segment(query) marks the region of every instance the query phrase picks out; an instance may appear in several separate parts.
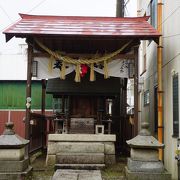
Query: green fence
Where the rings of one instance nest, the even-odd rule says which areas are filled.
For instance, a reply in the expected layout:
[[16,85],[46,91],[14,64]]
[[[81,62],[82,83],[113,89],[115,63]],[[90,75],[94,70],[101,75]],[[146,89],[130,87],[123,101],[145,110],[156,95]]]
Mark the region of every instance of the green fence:
[[[0,81],[0,109],[25,109],[26,100],[26,81]],[[41,85],[41,81],[33,81],[32,84],[32,109],[41,109],[41,92],[42,90]],[[46,94],[46,109],[52,109],[52,95]]]

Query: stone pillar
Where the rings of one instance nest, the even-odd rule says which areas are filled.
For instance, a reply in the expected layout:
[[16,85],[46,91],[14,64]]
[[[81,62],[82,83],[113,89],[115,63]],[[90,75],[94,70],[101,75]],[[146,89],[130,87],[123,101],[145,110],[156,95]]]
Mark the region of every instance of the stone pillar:
[[13,126],[15,125],[11,122],[7,122],[5,126],[6,126],[3,135],[0,136],[0,179],[6,180],[14,180],[25,179],[25,175],[26,176],[31,172],[32,168],[33,167],[29,166],[29,158],[27,157],[25,157],[25,147],[29,142],[29,140],[26,140],[20,137],[13,131]]
[[162,162],[163,161],[159,161],[158,153],[158,149],[164,147],[164,144],[159,143],[153,136],[151,136],[149,130],[148,132],[149,124],[150,123],[144,122],[142,124],[142,129],[139,134],[134,138],[130,140],[127,141],[127,144],[131,147],[130,158],[128,158],[127,166],[125,170],[126,172],[126,176],[128,180],[155,180],[153,179],[160,180],[170,180],[171,178],[171,174],[170,174],[166,171]]

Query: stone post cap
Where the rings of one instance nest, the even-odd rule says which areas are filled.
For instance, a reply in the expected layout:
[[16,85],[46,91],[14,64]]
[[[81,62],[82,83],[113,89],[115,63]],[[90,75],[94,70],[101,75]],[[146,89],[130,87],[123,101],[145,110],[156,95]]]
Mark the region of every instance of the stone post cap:
[[5,125],[5,129],[3,133],[0,137],[0,148],[6,148],[10,149],[19,148],[26,146],[29,142],[30,141],[23,138],[16,134],[15,133],[13,129],[14,125],[14,123],[12,122],[7,122]]
[[14,129],[14,123],[12,122],[7,122],[5,125],[5,129],[3,133],[5,135],[11,135],[15,134],[13,127]]
[[143,148],[154,149],[163,148],[164,146],[165,145],[161,143],[156,139],[152,136],[151,135],[148,129],[149,129],[149,123],[147,122],[142,122],[141,125],[141,132],[140,130],[139,135],[130,140],[126,141],[129,146],[133,148],[138,148],[145,149]]
[[141,130],[139,134],[141,135],[148,136],[150,135],[149,128],[149,123],[147,122],[142,122],[141,125]]
[[163,146],[165,145],[161,143],[156,139],[152,136],[148,135],[150,136],[145,135],[147,136],[141,135],[137,135],[137,136],[130,140],[126,141],[128,145],[132,148],[138,148],[145,149],[143,148],[153,149],[157,149],[165,147]]

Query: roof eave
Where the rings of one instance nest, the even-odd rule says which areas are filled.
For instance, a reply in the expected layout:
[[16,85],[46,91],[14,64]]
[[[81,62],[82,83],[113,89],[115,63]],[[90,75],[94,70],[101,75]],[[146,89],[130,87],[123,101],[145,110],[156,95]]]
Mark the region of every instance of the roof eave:
[[2,32],[5,34],[6,42],[7,42],[13,38],[14,37],[21,38],[25,38],[32,37],[30,38],[37,37],[49,37],[49,38],[53,37],[57,36],[55,37],[61,37],[59,38],[66,37],[71,38],[76,37],[80,37],[93,38],[97,37],[102,38],[110,38],[114,39],[112,38],[125,39],[131,39],[148,40],[154,40],[158,45],[159,41],[159,37],[162,35],[160,34],[152,36],[138,35],[137,36],[131,35],[133,36],[129,35],[120,36],[114,35],[115,36],[110,35],[112,36],[100,35],[75,35],[71,34],[73,35],[53,34],[29,34],[25,33],[27,34],[21,33],[10,33]]

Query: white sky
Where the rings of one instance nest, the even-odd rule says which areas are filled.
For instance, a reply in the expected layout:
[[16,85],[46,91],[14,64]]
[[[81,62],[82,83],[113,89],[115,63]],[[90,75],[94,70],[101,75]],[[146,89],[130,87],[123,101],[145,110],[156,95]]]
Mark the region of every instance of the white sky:
[[[25,48],[25,43],[24,39],[19,38],[15,38],[15,37],[6,43],[5,40],[5,35],[2,33],[4,29],[13,24],[20,19],[19,13],[29,14],[46,15],[72,16],[97,16],[114,17],[116,14],[116,0],[0,0],[0,59],[0,79],[26,79],[26,64],[27,66],[26,58],[23,56]],[[127,16],[131,16],[134,10],[128,8]],[[135,2],[138,0],[129,0],[130,4]]]
[[12,52],[13,45],[14,46],[18,44],[16,43],[20,43],[23,41],[20,39],[12,40],[7,43],[5,43],[5,37],[3,33],[2,35],[3,30],[15,22],[20,19],[19,13],[43,15],[76,16],[115,16],[116,12],[116,0],[0,0],[0,41],[3,43],[0,43],[0,53],[5,51],[5,49],[11,49]]
[[[25,0],[0,0],[0,11],[1,23],[4,22],[4,25],[9,24],[10,24],[18,19],[19,19],[18,13],[39,14],[50,15],[54,15],[81,16],[115,16],[116,10],[116,0]],[[3,21],[6,20],[6,22]]]
[[[116,0],[0,0],[0,42],[1,40],[0,47],[0,53],[4,51],[4,49],[11,49],[13,48],[13,44],[24,42],[20,39],[12,40],[7,43],[5,43],[5,36],[6,35],[2,34],[3,30],[21,18],[18,14],[19,13],[31,14],[44,15],[48,15],[71,16],[104,16],[109,17],[107,16],[114,17],[116,14]],[[131,17],[133,13],[132,8],[135,7],[131,5],[137,1],[138,0],[130,0],[128,4],[129,4],[130,9],[128,8],[129,9],[127,15]],[[16,43],[12,43],[15,42],[16,40]]]

